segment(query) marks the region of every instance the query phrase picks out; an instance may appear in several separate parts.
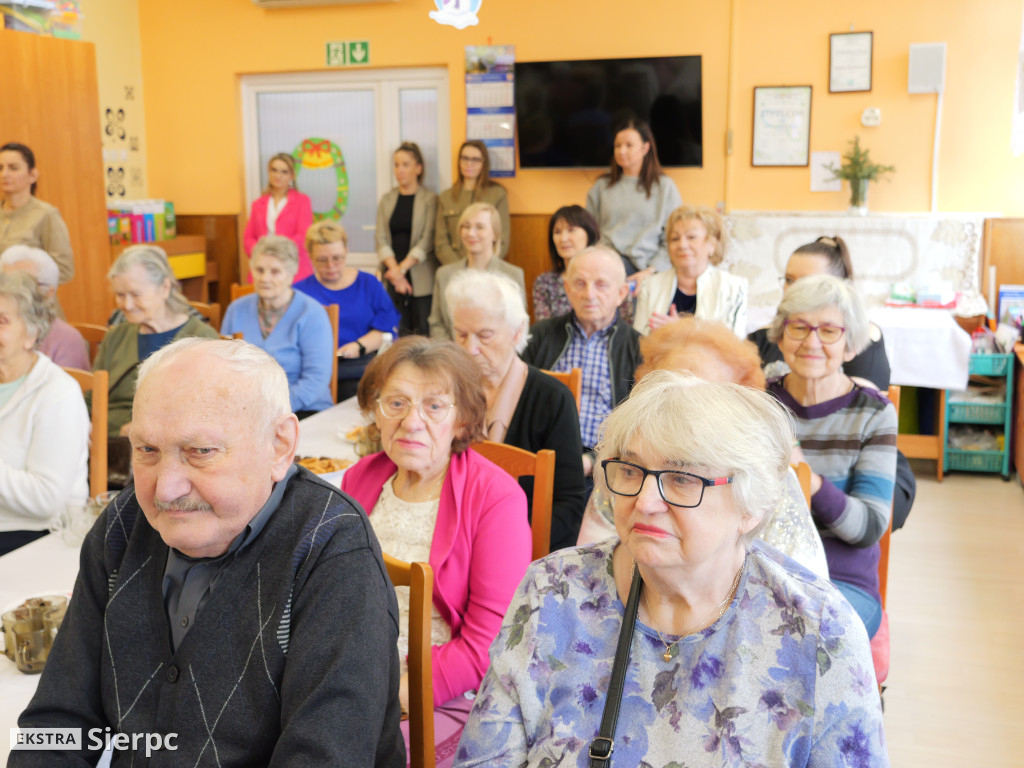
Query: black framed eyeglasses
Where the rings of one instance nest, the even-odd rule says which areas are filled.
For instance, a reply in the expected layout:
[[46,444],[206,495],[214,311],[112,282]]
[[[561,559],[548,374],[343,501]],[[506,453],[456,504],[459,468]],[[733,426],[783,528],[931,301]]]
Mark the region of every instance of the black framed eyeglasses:
[[616,459],[608,459],[601,462],[608,488],[617,495],[632,497],[639,495],[647,476],[654,476],[661,498],[667,503],[673,506],[692,508],[701,504],[705,488],[726,485],[733,482],[734,477],[706,478],[692,473],[675,470],[651,470],[636,464]]

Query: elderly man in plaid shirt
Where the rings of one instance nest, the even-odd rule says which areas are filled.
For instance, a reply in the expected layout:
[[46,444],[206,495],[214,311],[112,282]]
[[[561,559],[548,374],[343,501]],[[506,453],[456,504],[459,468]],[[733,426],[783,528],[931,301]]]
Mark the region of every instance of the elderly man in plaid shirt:
[[529,344],[522,355],[524,361],[539,368],[566,372],[574,368],[582,368],[582,398],[580,412],[581,437],[585,452],[584,467],[588,476],[592,470],[593,447],[596,443],[600,424],[615,406],[627,397],[634,382],[633,373],[640,361],[638,333],[619,316],[619,308],[629,292],[624,266],[619,255],[603,246],[593,246],[569,261],[564,280],[572,311],[537,323],[531,328]]

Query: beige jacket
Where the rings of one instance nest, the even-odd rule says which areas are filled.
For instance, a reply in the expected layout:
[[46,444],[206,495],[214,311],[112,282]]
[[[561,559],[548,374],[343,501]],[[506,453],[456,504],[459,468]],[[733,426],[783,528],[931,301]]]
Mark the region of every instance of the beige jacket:
[[[416,260],[417,264],[409,270],[409,278],[413,288],[413,295],[417,297],[428,296],[433,294],[434,275],[439,265],[434,252],[434,231],[437,215],[437,194],[421,185],[416,191],[413,206],[411,241],[409,256]],[[383,262],[389,258],[395,258],[395,253],[392,247],[390,220],[397,205],[399,190],[395,188],[383,195],[378,206],[375,237],[377,254],[384,271]]]
[[52,256],[59,268],[59,284],[68,283],[74,273],[74,259],[68,229],[56,207],[32,196],[27,204],[11,212],[0,207],[0,254],[10,246],[21,244],[43,249]]

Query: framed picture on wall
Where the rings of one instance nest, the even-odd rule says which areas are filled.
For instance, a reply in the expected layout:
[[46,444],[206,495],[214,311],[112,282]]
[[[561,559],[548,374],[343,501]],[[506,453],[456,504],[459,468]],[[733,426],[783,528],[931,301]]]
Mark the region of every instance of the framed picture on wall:
[[760,167],[796,167],[809,165],[809,142],[812,87],[808,86],[763,86],[754,88],[752,165]]
[[852,32],[830,34],[830,52],[829,89],[831,93],[846,92],[863,92],[872,90],[872,66],[873,32]]

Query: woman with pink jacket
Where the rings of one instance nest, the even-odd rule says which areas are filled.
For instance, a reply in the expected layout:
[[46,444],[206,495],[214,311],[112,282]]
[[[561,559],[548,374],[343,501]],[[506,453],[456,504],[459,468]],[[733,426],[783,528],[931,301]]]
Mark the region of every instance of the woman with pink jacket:
[[[488,667],[488,648],[499,632],[504,614],[532,556],[525,495],[515,479],[467,446],[482,437],[486,403],[479,368],[455,343],[412,336],[400,339],[369,365],[359,385],[358,401],[363,413],[374,420],[370,430],[378,432],[383,451],[365,458],[345,473],[341,488],[363,505],[384,552],[406,561],[428,561],[433,570],[432,659],[435,718],[438,767],[450,761],[472,702],[462,695],[478,687]],[[399,649],[403,664],[407,653],[408,590],[399,587],[400,628]],[[408,680],[403,668],[400,696],[404,708],[408,701]]]
[[295,188],[295,160],[289,153],[277,153],[270,159],[268,166],[268,184],[262,196],[253,203],[251,212],[243,237],[243,242],[246,254],[251,257],[253,247],[260,238],[269,233],[288,237],[296,243],[299,253],[299,268],[293,282],[297,282],[314,273],[305,246],[306,230],[314,223],[311,200]]

